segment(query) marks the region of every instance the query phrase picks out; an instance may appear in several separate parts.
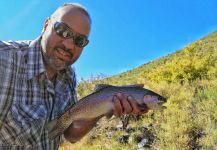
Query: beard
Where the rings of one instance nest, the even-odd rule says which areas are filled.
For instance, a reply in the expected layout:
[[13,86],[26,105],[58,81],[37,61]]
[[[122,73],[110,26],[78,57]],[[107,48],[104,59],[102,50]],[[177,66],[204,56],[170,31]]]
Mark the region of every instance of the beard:
[[[53,47],[53,43],[50,43],[48,39],[44,34],[45,37],[44,40],[42,36],[41,47],[43,48],[41,49],[44,63],[45,65],[45,67],[47,67],[51,69],[56,72],[61,70],[65,69],[74,63],[80,56],[82,52],[82,50],[81,49],[79,54],[75,52],[74,54],[71,49],[67,49],[63,44],[59,44]],[[58,54],[58,48],[60,51],[60,49],[66,52],[70,55],[70,59],[69,61],[65,61],[62,59],[58,57],[57,52]]]
[[[65,61],[61,59],[56,56],[55,55],[55,50],[56,52],[59,47],[54,48],[49,48],[48,51],[49,52],[42,50],[43,59],[45,63],[45,65],[49,67],[50,68],[55,71],[59,71],[64,69],[71,65],[73,63],[67,62],[65,62]],[[72,59],[73,58],[73,54],[71,54]],[[61,47],[60,47],[61,49],[65,49]]]

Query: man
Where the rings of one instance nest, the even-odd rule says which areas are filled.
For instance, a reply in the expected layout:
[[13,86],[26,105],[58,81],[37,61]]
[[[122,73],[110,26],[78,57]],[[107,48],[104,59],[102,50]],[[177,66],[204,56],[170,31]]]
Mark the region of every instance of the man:
[[[53,140],[49,140],[47,132],[45,128],[48,122],[56,118],[62,114],[71,106],[76,102],[76,93],[75,89],[76,85],[75,74],[74,70],[70,67],[80,56],[84,47],[88,44],[88,37],[91,25],[91,20],[87,11],[80,4],[64,4],[53,13],[52,16],[45,21],[42,35],[34,41],[10,41],[8,42],[0,41],[0,150],[11,149],[36,149],[51,150],[58,149],[60,138],[59,136]],[[119,116],[123,114],[144,114],[147,110],[140,111],[135,100],[130,96],[117,93],[114,97],[114,102],[115,108],[114,115]],[[81,139],[87,133],[91,130],[98,120],[94,119],[85,122],[80,128],[76,128],[72,125],[65,131],[64,135],[67,140],[73,143]]]

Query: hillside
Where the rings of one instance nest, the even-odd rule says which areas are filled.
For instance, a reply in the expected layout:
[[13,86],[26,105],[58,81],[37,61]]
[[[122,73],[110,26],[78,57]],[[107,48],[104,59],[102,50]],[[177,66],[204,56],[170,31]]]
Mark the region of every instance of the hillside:
[[140,79],[142,83],[145,80],[150,80],[158,82],[161,81],[173,82],[192,81],[198,79],[210,79],[217,78],[217,66],[216,68],[217,62],[217,32],[214,32],[209,35],[187,46],[181,50],[177,51],[174,53],[154,61],[150,62],[139,67],[121,74],[109,78],[109,80],[114,80],[122,82],[126,82],[133,83],[140,81]]
[[216,148],[217,144],[217,32],[213,32],[207,36],[186,46],[186,47],[171,54],[154,61],[150,62],[132,70],[110,77],[106,78],[99,76],[90,80],[81,82],[78,87],[78,94],[79,98],[91,93],[95,85],[99,83],[104,83],[116,85],[124,85],[129,84],[144,83],[145,87],[153,90],[167,97],[168,101],[166,105],[167,109],[163,111],[152,111],[142,116],[136,116],[125,117],[120,120],[129,122],[126,127],[116,126],[121,123],[119,119],[115,119],[111,121],[102,120],[99,124],[86,138],[74,145],[65,145],[65,149],[68,147],[76,149],[110,149],[114,150],[123,149],[151,149],[174,150],[178,149],[182,150],[205,149],[209,150]]

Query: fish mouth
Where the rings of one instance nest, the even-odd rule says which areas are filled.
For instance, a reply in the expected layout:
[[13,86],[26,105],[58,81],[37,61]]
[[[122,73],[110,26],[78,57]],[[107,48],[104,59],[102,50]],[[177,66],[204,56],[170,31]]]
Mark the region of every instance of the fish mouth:
[[164,101],[162,101],[160,100],[156,103],[161,106],[166,102]]
[[167,98],[161,96],[159,97],[158,98],[158,102],[157,103],[161,108],[161,110],[168,108],[167,107],[163,105],[167,102]]
[[162,96],[160,96],[159,98],[158,96],[159,103],[163,103],[167,102],[167,98],[166,98]]
[[159,95],[157,104],[161,106],[166,107],[162,105],[167,102],[167,98],[163,97],[164,96],[160,96]]

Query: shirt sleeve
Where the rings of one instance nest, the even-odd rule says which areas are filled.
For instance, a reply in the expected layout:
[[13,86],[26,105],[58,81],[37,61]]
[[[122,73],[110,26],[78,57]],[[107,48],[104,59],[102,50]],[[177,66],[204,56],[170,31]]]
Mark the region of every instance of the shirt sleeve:
[[[31,146],[40,140],[46,118],[47,113],[45,105],[41,103],[34,104],[30,104],[22,103],[23,98],[22,94],[26,92],[26,89],[20,83],[23,81],[20,74],[22,68],[20,63],[22,59],[21,58],[22,55],[19,55],[21,51],[19,51],[18,44],[17,45],[12,42],[4,42],[0,41],[0,145],[4,144],[8,145],[21,146]],[[18,92],[20,91],[22,87],[24,92]]]
[[14,89],[15,79],[15,73],[13,64],[15,63],[14,60],[15,55],[8,50],[10,50],[10,46],[7,46],[4,42],[0,42],[0,130],[1,128],[3,123],[11,107],[13,100]]

